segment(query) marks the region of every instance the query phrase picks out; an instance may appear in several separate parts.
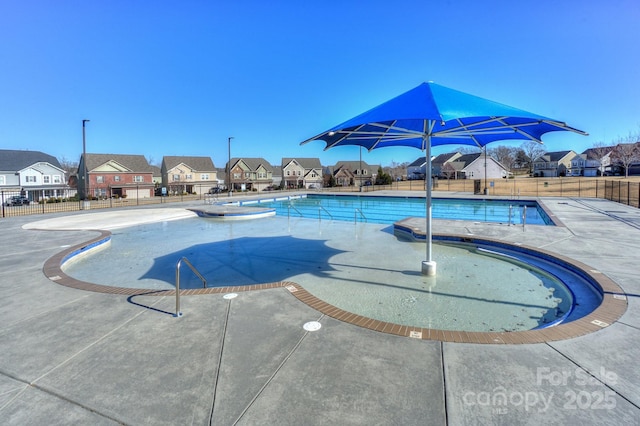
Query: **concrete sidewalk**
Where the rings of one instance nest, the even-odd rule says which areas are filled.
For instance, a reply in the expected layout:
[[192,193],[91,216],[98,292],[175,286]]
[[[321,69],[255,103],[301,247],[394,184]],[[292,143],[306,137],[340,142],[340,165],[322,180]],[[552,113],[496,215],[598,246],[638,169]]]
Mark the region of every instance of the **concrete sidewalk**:
[[[326,317],[292,296],[285,288],[243,292],[232,300],[216,294],[183,297],[185,317],[171,317],[175,301],[173,297],[125,296],[86,292],[57,285],[42,273],[43,262],[67,246],[81,243],[96,235],[95,231],[45,231],[22,228],[26,224],[50,217],[19,217],[0,220],[3,250],[0,254],[0,314],[0,421],[4,424],[208,424],[223,425],[400,424],[405,425],[538,424],[640,424],[640,371],[636,362],[640,344],[640,273],[637,265],[640,246],[640,211],[604,200],[547,198],[542,201],[566,227],[527,226],[524,230],[502,225],[449,221],[434,221],[434,232],[465,233],[523,243],[577,259],[611,278],[626,291],[629,307],[619,322],[579,338],[533,345],[484,345],[425,341],[375,332]],[[318,331],[305,331],[303,324],[316,320],[323,326]],[[70,215],[76,223],[88,213]],[[113,213],[127,216],[131,209]]]

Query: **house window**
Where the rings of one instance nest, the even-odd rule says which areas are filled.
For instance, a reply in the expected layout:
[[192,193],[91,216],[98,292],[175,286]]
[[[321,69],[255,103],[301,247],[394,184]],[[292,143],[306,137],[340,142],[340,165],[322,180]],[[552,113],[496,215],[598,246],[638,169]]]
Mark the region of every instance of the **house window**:
[[291,175],[290,171],[288,169],[286,175],[289,176]]
[[0,175],[0,185],[6,185],[6,177],[4,175]]
[[36,181],[36,176],[26,176],[26,182],[29,183],[35,183]]
[[144,182],[144,177],[139,175],[135,176],[134,177],[134,182],[139,182],[137,183]]
[[361,172],[365,175],[367,175],[367,170],[366,169]]
[[240,179],[242,175],[241,173],[233,173],[233,178],[236,179]]
[[99,183],[104,183],[104,177],[102,176],[96,176],[96,182]]
[[301,172],[299,169],[297,172],[297,176],[301,176]]
[[115,175],[117,176],[114,176],[114,182],[120,182],[121,178],[119,175]]
[[189,181],[192,180],[192,175],[190,174],[186,174],[185,179]]
[[200,179],[203,180],[209,180],[210,178],[209,174],[207,173],[202,173]]
[[51,179],[50,176],[46,175],[44,175],[43,178],[43,184],[49,184],[51,183]]
[[251,173],[250,172],[246,172],[244,173],[245,179],[249,179],[251,175]]
[[174,174],[173,177],[173,181],[175,182],[180,180],[180,175],[178,174]]
[[258,178],[261,179],[266,179],[267,175],[266,177],[266,172],[259,172],[258,174]]
[[60,175],[54,175],[53,178],[53,183],[56,184],[60,184],[62,180]]

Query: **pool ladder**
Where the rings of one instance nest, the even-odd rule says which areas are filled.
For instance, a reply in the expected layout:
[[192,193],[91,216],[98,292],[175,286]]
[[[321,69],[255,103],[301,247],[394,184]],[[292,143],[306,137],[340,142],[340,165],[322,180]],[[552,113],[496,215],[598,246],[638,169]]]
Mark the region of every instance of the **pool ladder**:
[[367,219],[363,212],[360,209],[356,208],[354,212],[354,223],[357,223],[357,219],[358,213],[359,213],[361,217],[364,221],[365,222],[367,222]]
[[[522,219],[522,224],[523,232],[525,229],[526,221],[527,205],[523,206]],[[511,204],[509,207],[508,224],[508,226],[511,226],[511,222],[513,207]]]
[[182,257],[176,264],[176,283],[175,287],[176,299],[176,312],[175,317],[181,317],[182,315],[180,308],[180,268],[183,262],[191,269],[194,274],[200,278],[203,283],[203,288],[207,288],[206,280],[193,265],[186,257]]

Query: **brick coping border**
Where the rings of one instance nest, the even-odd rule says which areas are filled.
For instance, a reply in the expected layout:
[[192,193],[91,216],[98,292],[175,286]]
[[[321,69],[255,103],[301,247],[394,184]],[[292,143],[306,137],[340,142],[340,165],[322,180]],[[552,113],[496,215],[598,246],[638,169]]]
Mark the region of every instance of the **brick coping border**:
[[[180,295],[218,294],[280,288],[284,288],[300,301],[321,313],[340,321],[383,333],[425,340],[433,340],[447,342],[484,344],[530,344],[569,339],[602,330],[617,321],[627,309],[627,297],[624,291],[610,278],[580,262],[545,250],[531,248],[521,245],[514,246],[503,241],[484,238],[438,234],[434,236],[467,242],[479,241],[515,247],[561,260],[588,277],[601,288],[603,299],[600,305],[588,315],[577,320],[542,329],[508,332],[479,332],[442,330],[395,324],[369,318],[340,309],[314,296],[297,283],[288,281],[251,285],[192,289],[180,290]],[[175,290],[140,289],[108,286],[82,281],[68,276],[62,269],[63,263],[78,254],[83,254],[110,240],[111,232],[104,230],[94,230],[101,235],[85,242],[64,250],[48,259],[43,266],[43,272],[48,279],[60,285],[82,290],[109,294],[133,296],[139,295],[154,296],[175,296]]]

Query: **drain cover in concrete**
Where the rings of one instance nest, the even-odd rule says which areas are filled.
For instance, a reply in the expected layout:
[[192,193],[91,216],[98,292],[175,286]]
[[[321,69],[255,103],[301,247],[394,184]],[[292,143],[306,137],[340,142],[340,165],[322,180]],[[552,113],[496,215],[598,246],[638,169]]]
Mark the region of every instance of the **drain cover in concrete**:
[[321,328],[321,324],[319,322],[315,321],[311,321],[304,324],[303,328],[307,331],[316,331],[320,329]]

